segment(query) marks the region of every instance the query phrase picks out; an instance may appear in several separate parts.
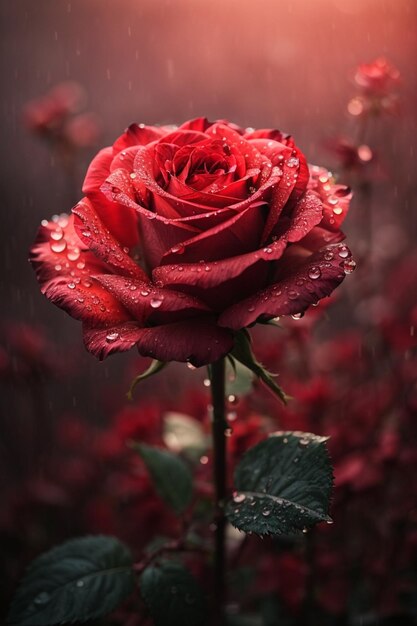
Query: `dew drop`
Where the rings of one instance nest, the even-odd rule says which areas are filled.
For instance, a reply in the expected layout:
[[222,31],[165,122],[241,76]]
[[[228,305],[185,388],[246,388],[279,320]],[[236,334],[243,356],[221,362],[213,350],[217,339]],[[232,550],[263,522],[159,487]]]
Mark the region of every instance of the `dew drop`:
[[152,298],[150,302],[151,307],[155,309],[159,308],[162,304],[163,300],[162,298]]
[[85,583],[84,580],[81,579],[77,581],[76,584],[77,587],[80,588],[84,587]]
[[349,254],[349,252],[347,248],[345,247],[341,247],[339,250],[339,257],[343,258],[347,258]]
[[144,297],[147,297],[148,296],[150,292],[148,290],[144,289],[145,290],[141,290],[140,294]]
[[246,498],[246,495],[242,493],[235,492],[233,496],[233,500],[235,503],[239,503],[243,502]]
[[233,433],[233,429],[229,427],[225,429],[224,432],[225,437],[231,437]]
[[206,387],[210,387],[211,384],[210,379],[206,378],[203,381],[203,385]]
[[200,462],[203,466],[204,465],[208,464],[209,460],[208,456],[204,455],[200,457]]
[[299,159],[295,157],[292,157],[288,159],[287,158],[286,165],[291,168],[298,167],[299,163]]
[[112,332],[106,335],[106,340],[108,343],[112,343],[118,340],[120,336],[118,332]]
[[81,231],[81,233],[83,236],[88,238],[91,237],[91,231],[89,229],[85,229]]
[[298,292],[293,290],[289,290],[288,293],[288,295],[289,299],[294,300],[299,296],[299,294]]
[[62,230],[58,230],[54,231],[51,231],[50,235],[51,239],[56,240],[54,241],[59,241],[63,238],[64,234]]
[[304,313],[296,313],[291,316],[293,318],[291,319],[297,320],[301,319],[304,315]]
[[43,605],[48,603],[50,599],[50,594],[47,592],[41,592],[35,597],[34,602],[37,605]]
[[76,287],[75,283],[73,282],[71,282],[67,284],[67,287],[70,289],[75,289]]
[[266,509],[262,511],[262,515],[265,517],[267,517],[271,514],[271,510],[267,509]]
[[356,262],[352,259],[347,259],[343,264],[343,269],[345,273],[346,274],[350,274],[355,270],[356,266]]
[[321,271],[319,267],[318,266],[315,266],[311,267],[308,273],[309,278],[313,280],[319,279],[321,275]]
[[66,242],[63,238],[61,241],[54,241],[54,242],[50,244],[51,249],[53,252],[60,253],[64,251],[66,247]]
[[171,252],[175,254],[183,254],[185,250],[184,244],[180,243],[171,248]]
[[329,261],[333,259],[334,257],[334,256],[333,252],[329,251],[327,251],[324,256],[325,260]]
[[73,249],[67,252],[67,256],[68,260],[73,261],[77,261],[80,256],[80,250],[77,248],[73,248]]

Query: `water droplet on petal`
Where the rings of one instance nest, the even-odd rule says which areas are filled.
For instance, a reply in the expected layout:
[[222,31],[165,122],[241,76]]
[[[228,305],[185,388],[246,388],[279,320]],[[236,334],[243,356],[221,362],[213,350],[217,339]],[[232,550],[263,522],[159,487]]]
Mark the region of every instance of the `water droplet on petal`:
[[290,290],[288,292],[288,297],[292,300],[296,300],[299,295],[298,291]]
[[352,259],[348,259],[343,263],[343,267],[345,274],[351,274],[354,270],[356,267],[356,262]]
[[77,248],[73,248],[73,249],[67,252],[67,256],[68,260],[73,261],[77,261],[80,256],[80,250]]
[[298,320],[302,318],[304,315],[304,313],[296,313],[291,316],[294,320]]
[[180,243],[171,248],[171,252],[175,254],[183,254],[185,250],[184,244]]
[[319,267],[318,266],[315,266],[311,267],[308,273],[309,278],[313,280],[319,279],[321,275],[321,271]]
[[341,247],[339,250],[339,256],[342,258],[347,258],[349,254],[349,252],[348,248],[344,247]]
[[147,297],[148,296],[150,292],[148,290],[144,289],[145,290],[141,290],[140,294],[144,297]]
[[226,437],[231,437],[233,433],[233,429],[229,427],[224,430],[224,433]]
[[118,340],[120,336],[118,332],[112,332],[106,335],[106,340],[108,343],[112,343]]
[[155,309],[159,308],[162,304],[163,300],[162,298],[152,298],[150,302],[151,307]]
[[54,241],[59,241],[63,238],[64,234],[62,230],[60,228],[59,230],[53,231],[51,231],[50,235],[51,239],[56,240]]
[[51,250],[54,252],[59,253],[63,252],[66,248],[66,241],[63,239],[59,241],[55,241],[50,244]]
[[299,163],[299,159],[295,157],[292,157],[288,159],[287,158],[286,165],[291,168],[298,167]]

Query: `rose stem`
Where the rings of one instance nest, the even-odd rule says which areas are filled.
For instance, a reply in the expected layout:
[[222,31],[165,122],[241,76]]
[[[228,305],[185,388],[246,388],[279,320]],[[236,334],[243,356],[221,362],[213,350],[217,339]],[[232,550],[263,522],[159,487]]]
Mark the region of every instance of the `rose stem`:
[[227,426],[225,415],[225,360],[221,359],[211,365],[211,386],[213,409],[213,421],[212,425],[213,435],[213,462],[216,512],[215,517],[215,524],[214,585],[214,595],[216,623],[220,625],[224,623],[225,581],[225,535],[226,519],[224,513],[224,501],[226,494],[226,443],[225,430]]

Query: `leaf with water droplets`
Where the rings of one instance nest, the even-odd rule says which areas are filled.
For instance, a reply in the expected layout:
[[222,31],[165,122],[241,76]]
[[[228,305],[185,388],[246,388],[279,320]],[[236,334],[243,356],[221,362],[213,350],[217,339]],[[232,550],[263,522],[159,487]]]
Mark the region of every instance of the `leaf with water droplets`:
[[148,567],[141,576],[140,583],[141,595],[151,614],[156,626],[202,626],[206,621],[206,605],[203,593],[194,577],[179,563],[169,562],[159,564]]
[[154,359],[148,368],[143,372],[135,377],[131,383],[129,390],[127,394],[127,398],[131,401],[133,400],[133,392],[138,383],[160,372],[168,363]]
[[133,561],[129,549],[117,539],[109,536],[89,536],[68,541],[39,556],[29,567],[14,597],[6,623],[16,626],[45,626],[85,621],[103,616],[115,609],[134,589]]
[[154,482],[157,491],[161,498],[179,514],[183,512],[190,503],[192,496],[192,475],[190,470],[183,460],[173,453],[166,450],[134,442],[130,446],[137,451],[142,458]]
[[234,347],[231,353],[235,360],[237,361],[253,372],[268,388],[286,404],[290,398],[276,382],[274,379],[274,375],[267,371],[262,364],[258,362],[252,351],[249,333],[245,330],[236,333]]
[[328,513],[333,481],[332,469],[325,444],[327,438],[300,432],[277,432],[248,451],[244,456],[236,469],[234,479],[236,491],[226,506],[226,514],[230,522],[240,530],[261,535],[269,534],[273,535],[299,533],[321,521],[331,522]]

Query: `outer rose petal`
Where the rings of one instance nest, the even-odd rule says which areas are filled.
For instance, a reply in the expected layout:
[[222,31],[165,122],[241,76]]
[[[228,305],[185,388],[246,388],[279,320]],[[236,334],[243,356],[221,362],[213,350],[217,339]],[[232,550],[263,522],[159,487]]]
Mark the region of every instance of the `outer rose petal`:
[[198,319],[147,328],[140,328],[138,324],[130,323],[111,326],[104,329],[85,327],[84,332],[84,339],[87,349],[100,359],[104,359],[113,352],[128,350],[136,344],[140,353],[162,361],[187,361],[198,367],[215,361],[230,352],[234,342],[232,333],[226,329],[216,326],[215,321]]
[[112,150],[114,155],[115,154],[132,146],[145,145],[161,138],[168,133],[167,129],[163,127],[147,126],[134,123],[130,125],[120,137],[114,142]]
[[127,276],[135,276],[146,281],[146,275],[142,269],[137,265],[103,224],[100,219],[95,210],[95,205],[86,198],[78,203],[72,210],[73,214],[76,216],[74,221],[75,229],[81,241],[94,252],[96,256],[102,260],[119,274]]
[[143,330],[138,323],[133,321],[125,323],[116,323],[103,328],[98,328],[85,324],[83,328],[83,333],[84,343],[88,351],[101,360],[113,353],[126,351],[132,348],[138,340]]
[[335,288],[345,277],[344,266],[348,257],[352,256],[345,245],[336,244],[327,247],[312,255],[290,275],[288,275],[278,282],[258,292],[252,296],[228,308],[220,317],[218,323],[222,326],[236,330],[251,325],[261,316],[271,317],[301,313],[309,306],[324,297],[329,296]]
[[206,313],[210,310],[204,303],[193,297],[180,292],[157,287],[148,281],[144,282],[134,279],[127,279],[123,277],[109,274],[96,277],[100,284],[120,301],[136,320],[145,323],[167,323],[175,321],[174,317],[185,319],[202,312]]
[[108,200],[101,191],[101,187],[109,175],[113,158],[113,151],[111,146],[100,151],[93,159],[88,169],[83,185],[83,193],[94,203],[95,209],[104,225],[108,228],[113,235],[123,246],[132,247],[138,243],[137,213],[130,208],[123,205],[118,205]]
[[[72,217],[68,219],[62,217],[58,223],[52,222],[40,228],[34,245],[31,250],[30,259],[35,269],[42,291],[46,297],[69,313],[72,317],[85,321],[90,321],[96,325],[102,325],[126,320],[131,317],[121,303],[92,278],[91,274],[110,271],[108,267],[83,248],[74,230]],[[58,240],[53,238],[62,235]]]

